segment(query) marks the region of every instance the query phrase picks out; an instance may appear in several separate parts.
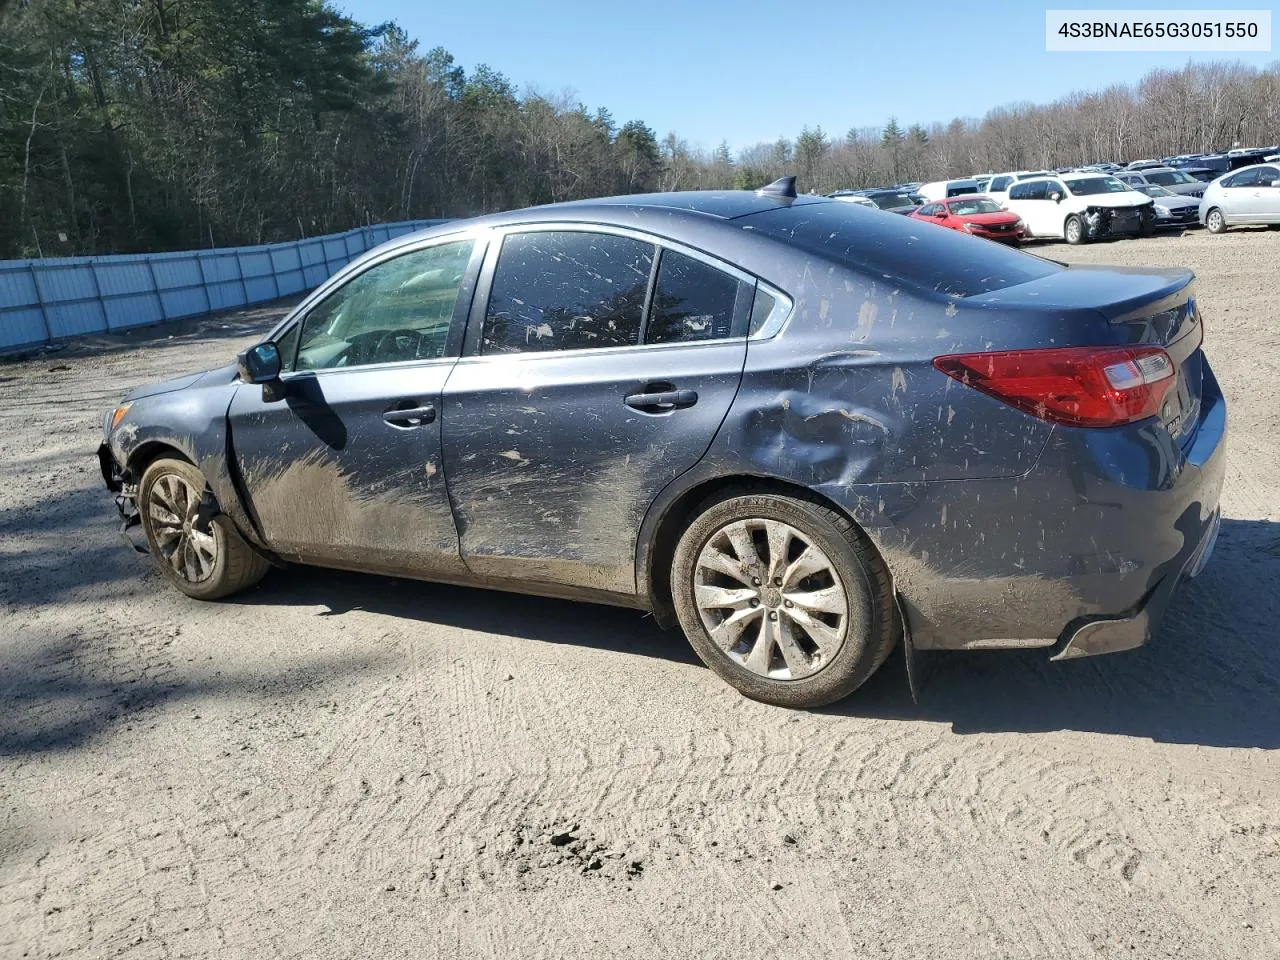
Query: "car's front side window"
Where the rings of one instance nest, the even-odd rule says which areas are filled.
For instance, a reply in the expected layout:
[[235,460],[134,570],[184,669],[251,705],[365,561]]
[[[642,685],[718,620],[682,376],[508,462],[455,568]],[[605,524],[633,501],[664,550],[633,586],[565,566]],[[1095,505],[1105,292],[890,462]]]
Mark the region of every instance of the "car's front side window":
[[567,230],[514,233],[506,236],[498,257],[484,320],[481,353],[486,354],[513,353],[638,345],[643,313],[656,248],[652,243],[605,233]]
[[438,358],[444,356],[449,330],[475,242],[470,239],[411,251],[371,267],[339,287],[312,308],[303,321],[293,371],[329,369]]

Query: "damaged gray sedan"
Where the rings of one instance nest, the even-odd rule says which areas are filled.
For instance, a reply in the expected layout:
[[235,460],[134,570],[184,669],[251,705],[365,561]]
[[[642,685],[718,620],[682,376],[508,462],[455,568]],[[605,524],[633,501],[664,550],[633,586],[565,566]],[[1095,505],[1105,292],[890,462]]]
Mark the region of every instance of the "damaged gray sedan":
[[651,611],[662,625],[681,627],[703,662],[745,695],[770,703],[811,708],[846,696],[870,677],[894,648],[919,649],[1038,648],[1059,659],[1132,648],[1148,640],[1181,581],[1203,568],[1217,535],[1226,433],[1225,402],[1201,348],[1203,326],[1189,271],[1067,267],[980,239],[822,197],[797,197],[790,182],[759,191],[661,194],[567,203],[448,224],[377,247],[324,283],[234,364],[134,391],[106,418],[100,465],[128,529],[137,525],[160,570],[182,592],[207,601],[235,594],[285,561],[607,603]]

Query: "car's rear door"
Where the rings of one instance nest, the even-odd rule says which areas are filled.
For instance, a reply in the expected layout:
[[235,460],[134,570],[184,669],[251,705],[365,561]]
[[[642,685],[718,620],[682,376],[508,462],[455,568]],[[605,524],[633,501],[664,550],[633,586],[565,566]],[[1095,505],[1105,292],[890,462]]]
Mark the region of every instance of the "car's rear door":
[[1243,224],[1257,222],[1257,214],[1255,205],[1260,179],[1257,170],[1245,170],[1224,179],[1220,185],[1220,197],[1219,204],[1228,222],[1232,224]]
[[468,328],[464,354],[445,385],[443,411],[445,473],[457,518],[463,559],[474,575],[568,585],[621,594],[634,594],[637,531],[649,505],[665,485],[695,465],[708,449],[736,394],[743,369],[755,281],[728,265],[691,250],[660,244],[649,236],[615,228],[578,225],[543,225],[510,229],[490,246]]
[[1258,174],[1258,182],[1254,189],[1254,206],[1258,212],[1260,221],[1270,224],[1280,223],[1280,185],[1272,185],[1280,182],[1280,168],[1274,167],[1260,167]]
[[1060,206],[1048,198],[1050,181],[1041,179],[1019,181],[1010,186],[1009,201],[1006,206],[1021,217],[1034,236],[1039,237],[1049,237],[1062,236],[1062,225],[1059,221]]
[[321,296],[290,329],[277,335],[286,368],[277,384],[239,386],[228,411],[234,468],[266,543],[283,555],[303,561],[355,569],[429,576],[465,573],[442,470],[440,404],[442,389],[459,353],[465,322],[483,254],[483,233],[430,240],[379,259]]

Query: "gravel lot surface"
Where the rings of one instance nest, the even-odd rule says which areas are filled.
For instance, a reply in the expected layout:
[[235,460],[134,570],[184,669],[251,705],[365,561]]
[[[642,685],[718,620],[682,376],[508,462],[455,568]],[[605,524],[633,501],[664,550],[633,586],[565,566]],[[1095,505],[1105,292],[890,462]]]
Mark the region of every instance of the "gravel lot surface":
[[1232,431],[1221,543],[1203,578],[1183,588],[1156,643],[1130,654],[1052,665],[1036,652],[940,656],[919,706],[912,705],[898,656],[854,698],[820,713],[792,713],[743,700],[697,663],[682,638],[629,611],[320,571],[277,572],[248,594],[212,605],[184,599],[120,542],[93,455],[104,410],[133,385],[222,363],[279,313],[278,307],[88,343],[0,367],[0,957],[587,957],[1208,958],[1280,958],[1280,233],[1238,231],[1040,250],[1071,261],[1190,266],[1198,272],[1209,354],[1230,401]]

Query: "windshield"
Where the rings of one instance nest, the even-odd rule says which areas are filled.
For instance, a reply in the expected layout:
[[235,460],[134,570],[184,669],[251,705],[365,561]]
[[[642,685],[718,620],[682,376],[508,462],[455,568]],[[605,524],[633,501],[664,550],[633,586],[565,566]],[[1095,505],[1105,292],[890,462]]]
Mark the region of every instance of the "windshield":
[[1130,186],[1113,177],[1090,177],[1066,182],[1067,188],[1072,195],[1083,196],[1111,193],[1121,193],[1131,190]]
[[887,209],[914,206],[913,202],[907,194],[899,192],[881,192],[868,195],[870,200],[881,209]]
[[985,198],[976,198],[952,201],[949,205],[950,212],[959,216],[964,216],[977,214],[998,213],[1002,208],[992,200]]
[[1148,184],[1137,187],[1139,191],[1150,197],[1167,197],[1176,195],[1170,191],[1160,186]]
[[1146,174],[1147,179],[1153,183],[1166,186],[1173,184],[1180,184],[1193,183],[1197,182],[1194,178],[1180,171],[1166,171],[1162,172],[1154,172]]

